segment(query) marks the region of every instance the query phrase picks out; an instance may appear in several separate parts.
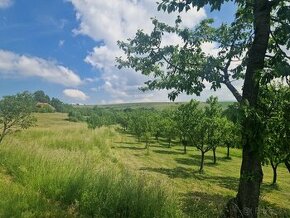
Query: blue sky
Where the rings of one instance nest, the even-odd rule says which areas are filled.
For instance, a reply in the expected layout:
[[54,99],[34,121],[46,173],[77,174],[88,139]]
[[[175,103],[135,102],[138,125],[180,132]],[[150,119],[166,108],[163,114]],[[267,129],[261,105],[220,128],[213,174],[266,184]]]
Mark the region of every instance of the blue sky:
[[[141,93],[138,89],[147,78],[140,74],[127,69],[120,71],[115,68],[114,57],[121,55],[115,40],[124,40],[133,36],[137,29],[142,28],[148,32],[151,28],[150,17],[156,17],[170,23],[174,22],[175,16],[157,12],[155,0],[109,0],[105,1],[97,0],[51,0],[47,1],[41,0],[0,0],[0,96],[9,95],[26,90],[33,92],[37,90],[43,90],[49,95],[70,103],[100,104],[109,103],[160,101],[168,101],[166,91],[157,91],[145,93]],[[212,17],[219,23],[228,21],[233,18],[234,4],[228,4],[223,7],[222,12],[210,13],[207,8],[197,11],[193,10],[188,13],[182,15],[185,26],[192,27],[205,18]],[[222,100],[233,100],[231,94],[224,90],[215,93]],[[178,43],[177,39],[170,36],[166,38],[166,43]],[[196,97],[183,95],[177,99],[182,101]],[[212,92],[208,90],[198,99],[203,100]],[[205,49],[214,49],[213,45],[206,45]]]

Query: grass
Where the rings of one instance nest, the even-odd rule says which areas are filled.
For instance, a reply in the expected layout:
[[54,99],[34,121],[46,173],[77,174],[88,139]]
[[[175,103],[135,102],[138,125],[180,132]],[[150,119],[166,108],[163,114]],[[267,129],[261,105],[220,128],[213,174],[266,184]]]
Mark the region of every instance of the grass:
[[117,133],[111,128],[102,128],[95,131],[88,130],[84,124],[67,122],[63,114],[38,114],[38,126],[29,130],[20,132],[13,136],[8,137],[1,145],[0,152],[0,182],[1,186],[0,195],[5,197],[0,199],[0,217],[179,217],[179,210],[173,195],[170,194],[170,189],[166,190],[163,185],[130,172],[118,160],[110,148]]
[[[118,141],[115,144],[115,150],[120,161],[125,163],[127,167],[153,178],[161,180],[173,187],[178,195],[181,203],[184,214],[190,217],[216,217],[220,215],[225,205],[230,198],[234,197],[237,191],[239,179],[239,172],[241,161],[241,150],[237,149],[231,149],[231,160],[226,159],[226,148],[218,148],[217,153],[217,164],[213,165],[212,153],[208,152],[205,158],[205,174],[199,174],[198,171],[200,162],[199,161],[200,153],[195,149],[189,146],[187,154],[183,154],[183,148],[177,144],[171,148],[167,148],[167,144],[163,142],[159,143],[152,143],[149,156],[144,148],[144,145],[137,142],[134,138],[129,135],[121,134]],[[272,172],[269,166],[263,166],[264,176],[264,180],[262,186],[261,201],[259,213],[261,217],[290,217],[290,175],[285,167],[281,165],[278,169],[278,186],[275,187],[271,186],[272,178]]]
[[[93,131],[88,129],[84,123],[71,123],[67,121],[65,114],[54,114],[37,114],[38,120],[38,126],[7,137],[0,146],[0,196],[6,196],[0,198],[0,217],[216,217],[220,215],[227,200],[235,195],[237,189],[241,159],[241,151],[237,149],[231,149],[231,160],[226,159],[226,149],[220,147],[217,151],[218,161],[216,165],[212,164],[211,153],[207,153],[205,161],[205,174],[199,174],[199,153],[193,148],[189,146],[187,154],[183,154],[183,148],[175,142],[173,148],[167,148],[166,142],[152,142],[149,152],[144,149],[144,143],[138,143],[135,138],[114,128],[101,128]],[[278,186],[271,187],[272,173],[270,167],[264,166],[264,181],[262,186],[261,203],[259,212],[261,217],[290,217],[290,176],[286,169],[282,166],[278,168]]]

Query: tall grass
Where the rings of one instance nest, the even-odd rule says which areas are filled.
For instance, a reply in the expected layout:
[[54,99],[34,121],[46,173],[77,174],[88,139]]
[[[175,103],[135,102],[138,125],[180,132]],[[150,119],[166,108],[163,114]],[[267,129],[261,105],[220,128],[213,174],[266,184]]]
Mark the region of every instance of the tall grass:
[[10,138],[0,145],[0,165],[3,170],[0,173],[0,195],[7,196],[4,200],[0,200],[0,217],[61,217],[66,216],[75,217],[179,217],[180,213],[175,198],[167,188],[162,184],[153,183],[124,169],[110,148],[112,140],[107,140],[116,134],[112,129],[102,128],[95,131],[87,130],[85,126],[78,124],[73,126],[38,127],[18,134],[14,137]]

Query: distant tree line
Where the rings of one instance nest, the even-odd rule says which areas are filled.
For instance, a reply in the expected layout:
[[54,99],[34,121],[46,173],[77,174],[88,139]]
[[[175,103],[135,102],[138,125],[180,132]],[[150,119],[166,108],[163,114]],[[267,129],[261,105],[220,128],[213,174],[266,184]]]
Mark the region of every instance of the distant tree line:
[[48,95],[46,95],[43,90],[39,90],[35,92],[34,91],[33,96],[36,106],[35,111],[38,112],[47,113],[56,112],[67,113],[72,110],[72,105],[66,104],[57,98],[52,97],[51,99]]

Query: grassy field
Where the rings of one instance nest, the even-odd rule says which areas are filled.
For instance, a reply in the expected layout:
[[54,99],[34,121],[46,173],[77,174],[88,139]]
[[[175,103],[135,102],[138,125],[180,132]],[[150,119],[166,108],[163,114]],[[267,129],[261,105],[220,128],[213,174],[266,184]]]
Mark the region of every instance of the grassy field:
[[[128,134],[123,133],[116,128],[102,128],[95,130],[88,130],[85,123],[73,123],[66,121],[66,114],[37,114],[38,121],[37,126],[7,137],[0,146],[0,217],[165,217],[216,217],[220,215],[227,200],[235,195],[237,189],[241,156],[241,150],[231,149],[232,160],[224,159],[226,150],[222,148],[217,149],[218,161],[217,165],[212,164],[211,152],[206,158],[205,174],[198,174],[199,154],[194,148],[188,148],[188,154],[183,154],[182,147],[176,144],[171,148],[167,148],[167,143],[162,141],[152,143],[149,151],[144,149],[144,143],[138,143],[135,138]],[[270,185],[272,177],[271,169],[267,165],[264,169],[264,181],[262,187],[260,217],[290,217],[290,175],[283,166],[278,168],[278,186],[274,187]]]

